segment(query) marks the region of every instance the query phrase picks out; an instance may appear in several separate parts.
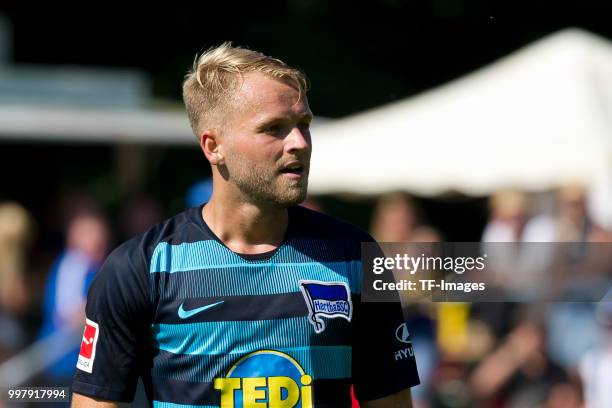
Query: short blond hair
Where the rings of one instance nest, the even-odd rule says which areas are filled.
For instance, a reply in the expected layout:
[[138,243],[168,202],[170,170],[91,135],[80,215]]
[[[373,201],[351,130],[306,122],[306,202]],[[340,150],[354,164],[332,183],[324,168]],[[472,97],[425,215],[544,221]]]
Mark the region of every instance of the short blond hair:
[[258,72],[298,88],[300,97],[308,91],[309,85],[307,78],[303,72],[286,64],[281,60],[267,56],[262,53],[244,48],[232,46],[231,42],[225,42],[219,46],[210,48],[195,59],[192,69],[187,74],[183,83],[183,99],[192,129],[197,138],[205,129],[214,128],[220,128],[223,117],[228,111],[233,94],[238,87],[244,74]]

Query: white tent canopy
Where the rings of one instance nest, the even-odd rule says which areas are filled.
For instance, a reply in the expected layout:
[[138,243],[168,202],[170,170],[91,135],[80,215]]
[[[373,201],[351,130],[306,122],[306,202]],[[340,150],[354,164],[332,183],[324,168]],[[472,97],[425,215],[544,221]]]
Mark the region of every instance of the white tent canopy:
[[393,190],[404,190],[423,195],[431,195],[452,191],[475,195],[487,194],[505,187],[539,190],[548,189],[568,181],[612,186],[611,142],[612,134],[612,46],[608,41],[584,31],[570,29],[550,36],[474,73],[427,93],[322,126],[315,134],[310,183],[311,193],[348,193],[377,194]]
[[158,109],[123,109],[75,108],[26,105],[16,106],[0,106],[0,139],[6,139],[61,142],[139,143],[148,144],[185,145],[197,146],[197,142],[191,130],[185,113],[181,111],[176,112]]

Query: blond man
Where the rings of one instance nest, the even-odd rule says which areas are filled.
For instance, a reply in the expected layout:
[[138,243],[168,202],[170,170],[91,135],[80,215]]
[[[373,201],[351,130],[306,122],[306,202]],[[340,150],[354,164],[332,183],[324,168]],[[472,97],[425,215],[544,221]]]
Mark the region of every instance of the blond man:
[[73,406],[116,406],[116,401],[131,401],[138,377],[142,377],[150,403],[156,407],[349,407],[351,384],[364,407],[410,407],[409,387],[419,382],[407,332],[399,307],[361,303],[360,243],[372,239],[355,227],[297,205],[306,198],[311,149],[310,123],[313,117],[307,101],[308,84],[304,74],[279,60],[226,43],[202,54],[183,84],[184,101],[192,128],[213,173],[213,195],[207,203],[179,214],[119,247],[109,258],[90,292],[87,308],[87,323],[73,388]]

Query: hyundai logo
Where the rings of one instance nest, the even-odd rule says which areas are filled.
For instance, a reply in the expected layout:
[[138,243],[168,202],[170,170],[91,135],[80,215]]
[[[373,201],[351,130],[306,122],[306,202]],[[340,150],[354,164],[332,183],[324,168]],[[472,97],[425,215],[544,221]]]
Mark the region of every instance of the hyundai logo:
[[406,323],[402,323],[396,330],[395,335],[399,342],[411,344],[410,337],[410,336]]

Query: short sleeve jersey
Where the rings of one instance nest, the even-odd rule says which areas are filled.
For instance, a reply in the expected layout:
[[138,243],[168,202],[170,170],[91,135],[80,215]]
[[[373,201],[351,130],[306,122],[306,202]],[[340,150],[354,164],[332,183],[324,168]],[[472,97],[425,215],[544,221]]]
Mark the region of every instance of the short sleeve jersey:
[[362,280],[361,242],[373,241],[371,237],[355,227],[322,214],[298,206],[289,209],[289,222],[285,238],[277,250],[257,255],[237,254],[226,247],[207,226],[201,215],[201,207],[192,208],[152,228],[144,234],[125,243],[111,253],[89,290],[86,312],[87,319],[72,391],[88,396],[117,401],[133,400],[138,377],[142,378],[149,401],[153,407],[349,407],[351,384],[357,398],[364,400],[378,399],[419,383],[414,354],[399,303],[367,303],[360,300]]

